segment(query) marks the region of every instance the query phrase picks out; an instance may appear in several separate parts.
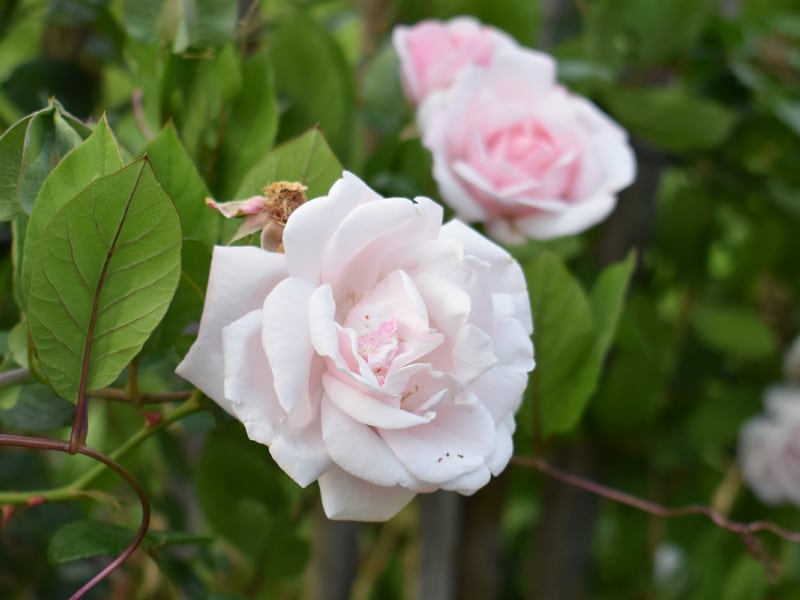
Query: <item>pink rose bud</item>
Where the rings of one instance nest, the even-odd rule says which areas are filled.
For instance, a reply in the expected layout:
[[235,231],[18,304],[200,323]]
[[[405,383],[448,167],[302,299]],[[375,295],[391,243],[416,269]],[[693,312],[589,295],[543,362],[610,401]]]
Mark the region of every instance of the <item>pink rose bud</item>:
[[250,439],[266,445],[277,464],[302,487],[318,480],[324,509],[329,518],[375,521],[391,518],[417,494],[442,489],[472,494],[505,468],[511,456],[515,417],[533,365],[532,324],[526,282],[519,264],[504,250],[459,221],[442,224],[442,207],[427,198],[383,198],[347,171],[325,196],[300,205],[287,219],[283,233],[284,254],[247,246],[215,247],[198,338],[176,371],[242,422]]
[[586,99],[574,95],[555,83],[556,64],[548,55],[533,51],[517,48],[498,51],[489,67],[471,66],[446,93],[433,95],[419,110],[418,121],[424,144],[433,155],[433,172],[443,199],[452,206],[458,217],[468,222],[485,222],[490,235],[506,243],[522,243],[528,238],[547,239],[579,233],[606,218],[615,206],[617,193],[634,180],[635,160],[624,130]]
[[400,61],[402,83],[407,97],[414,104],[420,104],[433,92],[447,89],[466,67],[474,64],[489,66],[496,51],[501,48],[515,47],[516,43],[509,35],[495,28],[483,25],[472,17],[457,17],[446,22],[427,20],[412,26],[397,26],[393,32],[393,44]]

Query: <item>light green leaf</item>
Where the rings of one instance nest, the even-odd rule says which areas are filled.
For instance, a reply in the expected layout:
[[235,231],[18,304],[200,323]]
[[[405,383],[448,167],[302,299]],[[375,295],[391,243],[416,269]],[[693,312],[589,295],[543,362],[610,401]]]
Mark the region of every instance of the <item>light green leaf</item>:
[[63,112],[59,104],[55,103],[48,107],[25,117],[10,127],[0,138],[0,221],[8,221],[24,211],[29,213],[40,187],[52,169],[58,164],[62,157],[79,144],[91,131],[73,117]]
[[244,198],[260,193],[263,187],[274,181],[294,181],[302,183],[308,187],[307,196],[311,198],[326,195],[333,183],[342,176],[342,167],[318,129],[311,129],[303,135],[275,148],[255,165],[245,177],[235,196],[237,198]]
[[34,383],[23,387],[14,406],[10,409],[0,410],[0,422],[9,427],[20,430],[31,432],[44,432],[65,426],[71,423],[73,419],[75,408],[73,404],[55,395],[49,387],[42,384]]
[[533,375],[534,394],[537,399],[542,432],[546,434],[569,431],[576,425],[597,382],[600,367],[595,348],[595,328],[593,324],[592,308],[579,283],[575,280],[555,254],[546,251],[539,254],[525,269],[529,287],[534,324],[534,346],[536,350],[537,366]]
[[612,343],[617,330],[628,286],[636,264],[635,252],[631,251],[623,261],[608,267],[602,272],[592,289],[589,298],[597,337],[595,350],[602,362]]
[[113,173],[122,167],[122,161],[117,144],[104,116],[103,116],[92,134],[82,143],[65,157],[53,170],[42,185],[37,196],[26,231],[19,278],[19,289],[24,305],[29,291],[31,270],[36,256],[41,246],[41,238],[45,229],[62,207],[73,197],[93,181],[102,176]]
[[736,358],[755,361],[768,359],[775,354],[776,344],[773,334],[759,317],[754,309],[742,306],[704,304],[695,307],[692,312],[690,322],[695,333],[708,347]]
[[197,240],[211,247],[217,241],[219,229],[219,221],[216,214],[207,207],[204,201],[209,194],[191,159],[184,150],[173,124],[169,121],[150,143],[145,151],[157,178],[173,202],[179,214],[184,239]]
[[180,272],[180,224],[174,208],[145,160],[140,160],[114,174],[98,179],[69,201],[52,220],[42,236],[39,251],[32,269],[28,319],[32,341],[38,356],[40,370],[57,393],[68,400],[76,400],[82,383],[86,391],[110,384],[138,352],[165,313],[176,288]]
[[273,144],[278,126],[278,109],[276,100],[271,66],[265,54],[260,52],[244,61],[242,65],[242,87],[230,104],[225,122],[224,133],[219,150],[219,158],[216,168],[218,183],[215,187],[219,192],[222,199],[231,199],[241,183],[243,177],[253,165],[269,151]]
[[58,530],[51,539],[48,548],[48,558],[51,563],[58,564],[99,555],[108,555],[115,556],[120,554],[127,548],[134,538],[135,532],[129,529],[107,522],[89,519],[69,522]]
[[638,89],[608,88],[602,96],[609,110],[633,135],[662,148],[678,152],[713,148],[722,142],[729,134],[735,122],[735,116],[730,110],[712,101],[697,97],[679,89]]

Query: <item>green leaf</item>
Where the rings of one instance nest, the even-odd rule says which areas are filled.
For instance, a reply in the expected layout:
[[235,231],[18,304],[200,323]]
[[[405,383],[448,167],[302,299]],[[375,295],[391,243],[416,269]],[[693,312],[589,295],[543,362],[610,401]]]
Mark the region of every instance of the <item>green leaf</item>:
[[271,149],[277,132],[278,122],[278,110],[271,66],[265,54],[259,53],[244,61],[242,65],[242,87],[230,105],[225,122],[224,135],[220,143],[218,163],[215,168],[220,182],[214,187],[219,191],[221,199],[230,199],[239,187],[242,179],[251,167]]
[[145,151],[157,178],[173,202],[180,216],[183,238],[200,241],[211,247],[217,241],[219,230],[219,221],[216,214],[207,207],[204,200],[209,194],[204,182],[198,173],[192,161],[183,148],[174,125],[169,121],[150,143]]
[[38,254],[32,269],[28,319],[32,342],[38,355],[40,369],[56,392],[68,400],[76,400],[82,383],[86,390],[100,388],[112,382],[140,349],[165,313],[176,288],[180,272],[180,224],[174,208],[158,182],[146,160],[141,160],[113,174],[98,179],[70,200],[52,220],[42,236]]
[[704,304],[695,307],[692,313],[690,322],[695,333],[710,348],[740,359],[756,361],[768,359],[774,355],[776,350],[776,343],[773,335],[760,318],[755,310],[748,307]]
[[99,555],[108,555],[115,556],[120,554],[129,546],[135,535],[135,531],[110,523],[96,520],[86,519],[68,523],[57,530],[51,539],[47,551],[50,562],[58,564]]
[[633,135],[662,148],[678,152],[712,148],[720,144],[729,134],[735,122],[735,116],[730,110],[715,102],[697,97],[679,89],[636,89],[608,88],[602,96],[612,115],[631,131]]
[[534,342],[537,364],[533,377],[534,394],[538,400],[539,415],[542,432],[546,434],[569,431],[576,425],[597,382],[600,366],[595,349],[595,329],[592,316],[592,308],[582,288],[555,254],[546,251],[539,254],[525,269],[529,287],[534,324]]
[[123,22],[125,30],[131,38],[143,43],[152,43],[157,41],[161,22],[161,17],[165,5],[164,0],[125,0],[123,10]]
[[31,432],[43,432],[59,428],[69,424],[73,421],[75,408],[73,404],[55,395],[49,387],[42,384],[34,383],[23,387],[15,405],[11,409],[0,410],[0,422],[9,427],[20,430]]
[[184,240],[181,251],[181,276],[175,295],[162,321],[156,329],[145,347],[146,352],[162,352],[171,347],[179,340],[185,330],[191,323],[199,321],[203,308],[212,254],[211,249],[202,243],[192,240]]
[[198,499],[208,521],[217,532],[251,555],[258,555],[266,549],[270,542],[270,531],[278,520],[287,518],[289,507],[287,497],[282,487],[283,477],[270,458],[268,449],[264,446],[248,440],[240,425],[236,423],[225,427],[219,427],[210,433],[198,461],[195,482]]
[[30,286],[31,270],[41,246],[41,238],[46,228],[61,208],[73,197],[93,181],[102,176],[111,174],[122,167],[122,160],[115,140],[105,118],[103,116],[91,135],[60,162],[43,183],[36,198],[26,230],[19,279],[19,292],[22,296],[23,304],[26,304]]
[[595,350],[602,362],[610,347],[616,333],[628,286],[636,264],[635,252],[631,251],[624,260],[607,268],[602,272],[591,291],[589,299],[592,310],[597,337]]
[[596,0],[587,5],[586,22],[588,53],[594,60],[614,64],[636,62],[650,64],[663,61],[688,47],[699,36],[717,4],[715,0],[671,0],[667,2],[643,2],[639,0]]
[[294,181],[302,183],[308,187],[307,196],[311,198],[326,195],[332,184],[342,176],[342,167],[318,129],[312,129],[301,136],[274,149],[256,164],[245,177],[235,196],[240,199],[260,193],[263,187],[274,181]]
[[297,135],[318,123],[331,145],[339,155],[345,157],[350,150],[354,123],[355,91],[352,74],[341,49],[328,31],[321,24],[299,11],[291,18],[282,23],[270,38],[269,53],[275,74],[277,89],[287,108],[280,121],[280,139]]
[[73,117],[64,112],[56,102],[48,107],[25,117],[13,125],[0,138],[0,221],[8,221],[24,210],[29,213],[40,187],[50,172],[68,152],[78,145],[91,132],[88,128]]
[[24,319],[13,327],[9,333],[8,341],[9,351],[12,360],[19,366],[29,368],[28,353],[28,329],[27,324]]
[[181,0],[182,10],[182,19],[173,46],[173,51],[177,53],[183,52],[189,48],[194,48],[198,49],[221,46],[232,40],[236,25],[237,13],[237,3],[229,0]]

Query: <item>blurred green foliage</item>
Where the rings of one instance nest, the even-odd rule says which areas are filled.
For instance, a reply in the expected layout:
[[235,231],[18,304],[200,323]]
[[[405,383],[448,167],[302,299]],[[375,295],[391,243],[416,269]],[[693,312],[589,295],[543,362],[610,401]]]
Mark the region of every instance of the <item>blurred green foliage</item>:
[[[76,198],[91,198],[90,180],[116,185],[122,164],[142,155],[178,211],[181,227],[164,235],[163,246],[182,241],[178,287],[163,323],[136,339],[139,387],[146,392],[183,389],[173,372],[200,315],[212,244],[230,234],[228,225],[201,215],[206,194],[223,201],[253,193],[271,177],[299,178],[321,195],[344,165],[386,195],[437,195],[427,154],[410,132],[413,116],[402,95],[389,37],[393,24],[469,13],[507,31],[528,47],[546,44],[558,59],[560,79],[591,98],[628,129],[638,152],[639,177],[610,221],[579,237],[516,248],[531,286],[538,365],[518,420],[517,451],[557,457],[565,448],[590,447],[593,475],[606,483],[669,505],[712,502],[740,521],[766,518],[800,530],[797,509],[765,507],[731,481],[738,429],[745,418],[760,411],[762,389],[780,379],[781,352],[800,329],[800,168],[800,9],[795,0],[708,1],[591,0],[587,2],[366,0],[0,0],[0,143],[0,216],[5,253],[0,266],[0,345],[6,370],[35,361],[22,319],[39,317],[25,286],[12,293],[11,281],[29,282],[37,252],[58,253],[53,216]],[[125,459],[154,501],[155,525],[137,559],[87,597],[184,598],[288,598],[309,596],[316,492],[297,489],[225,414],[199,414],[149,440]],[[558,543],[589,546],[590,568],[579,573],[591,598],[793,599],[800,588],[800,547],[765,536],[755,549],[694,516],[668,522],[603,501],[589,531]],[[76,500],[18,508],[0,534],[0,598],[60,598],[90,578],[103,559],[70,560],[116,552],[126,544],[136,509]],[[503,598],[538,597],[526,567],[551,552],[533,542],[539,516],[547,509],[542,478],[512,465],[499,519]],[[413,597],[413,560],[418,550],[414,505],[390,524],[363,528],[359,598]],[[72,411],[36,382],[0,392],[0,423],[10,431],[64,431]],[[0,455],[0,490],[46,489],[63,484],[89,468],[85,463],[3,449]],[[138,408],[109,402],[90,415],[95,443],[110,451],[133,433],[147,416]],[[658,561],[667,547],[680,558],[666,575]],[[111,474],[100,481],[106,492],[127,497]],[[130,383],[119,368],[104,378]],[[75,282],[76,303],[86,302]]]

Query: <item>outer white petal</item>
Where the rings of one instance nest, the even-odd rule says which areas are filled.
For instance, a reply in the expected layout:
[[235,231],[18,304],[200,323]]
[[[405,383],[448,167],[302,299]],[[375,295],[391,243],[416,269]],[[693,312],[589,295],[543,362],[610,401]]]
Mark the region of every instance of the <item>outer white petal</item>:
[[383,487],[374,485],[354,477],[337,467],[333,467],[320,477],[319,482],[323,508],[327,518],[338,520],[383,521],[390,519],[395,515],[413,499],[415,492],[401,487]]
[[353,174],[345,171],[342,177],[331,188],[327,196],[310,200],[295,210],[289,218],[283,233],[283,242],[287,260],[287,268],[290,275],[306,280],[316,285],[320,280],[320,268],[323,257],[326,253],[325,248],[334,232],[346,216],[360,204],[381,198]]
[[[280,282],[266,298],[263,307],[262,342],[273,374],[275,391],[281,406],[290,418],[299,424],[307,422],[311,417],[312,404],[321,391],[320,382],[311,380],[312,361],[316,356],[310,338],[308,318],[308,306],[310,297],[315,288],[312,284],[297,278],[291,277]],[[312,399],[310,389],[314,391]]]
[[[599,193],[594,196],[575,203],[561,213],[538,213],[534,215],[517,219],[513,223],[514,227],[529,237],[535,239],[546,240],[579,233],[595,225],[605,219],[613,210],[616,205],[616,198],[613,194],[605,193]],[[488,227],[491,233],[492,224],[488,223]]]
[[452,220],[442,227],[440,235],[441,239],[452,239],[457,240],[463,244],[465,254],[470,255],[487,263],[492,267],[488,271],[490,280],[489,286],[493,295],[502,294],[508,294],[512,300],[513,310],[504,315],[518,320],[529,335],[533,329],[526,281],[519,264],[507,251],[458,220]]
[[487,466],[493,475],[497,476],[504,470],[513,454],[513,433],[515,430],[515,422],[512,414],[509,414],[504,421],[498,424],[496,435],[496,446],[494,452],[487,462]]
[[229,400],[234,414],[244,425],[250,439],[267,445],[271,443],[285,416],[278,403],[274,390],[272,372],[261,344],[261,310],[256,310],[239,319],[227,327],[223,329],[223,351],[225,371],[224,382],[225,397]]
[[197,339],[176,369],[179,375],[197,387],[228,412],[232,412],[231,403],[224,397],[222,363],[222,329],[244,315],[261,307],[266,296],[286,275],[285,256],[281,254],[270,253],[254,247],[216,247],[213,254],[205,303]]
[[743,477],[748,486],[761,501],[767,504],[779,504],[783,499],[783,493],[776,469],[780,469],[780,465],[776,458],[775,446],[773,440],[781,435],[777,427],[762,417],[756,417],[747,422],[740,431],[738,455]]
[[303,487],[307,486],[333,465],[322,440],[319,416],[313,421],[300,428],[285,428],[277,434],[269,448],[272,456],[276,463],[296,482]]
[[481,404],[462,404],[438,405],[437,418],[429,424],[407,429],[379,430],[380,434],[399,459],[413,475],[425,482],[441,484],[479,468],[494,450],[496,426],[491,416]]
[[372,428],[356,421],[344,413],[331,402],[323,401],[321,407],[323,440],[332,459],[340,467],[355,477],[376,485],[391,487],[399,485],[410,488],[415,480],[389,449],[384,442]]
[[491,478],[491,472],[485,464],[481,464],[478,468],[453,479],[441,485],[442,490],[454,491],[464,495],[471,495],[487,484]]

